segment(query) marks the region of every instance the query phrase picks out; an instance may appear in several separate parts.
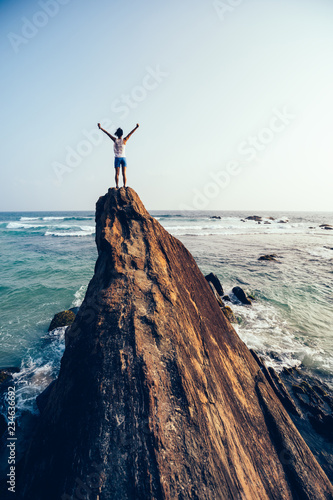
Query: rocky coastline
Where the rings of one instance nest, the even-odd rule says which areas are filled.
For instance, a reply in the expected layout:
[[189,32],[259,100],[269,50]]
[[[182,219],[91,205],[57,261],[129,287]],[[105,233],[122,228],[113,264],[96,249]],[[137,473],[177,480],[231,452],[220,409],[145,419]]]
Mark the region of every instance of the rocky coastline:
[[[278,374],[240,340],[229,321],[237,321],[230,306],[235,299],[248,308],[254,299],[238,286],[233,287],[231,297],[224,294],[223,286],[212,272],[205,280],[188,251],[150,216],[135,191],[128,189],[112,189],[98,201],[96,208],[96,242],[99,254],[94,275],[80,310],[65,311],[55,317],[49,328],[69,325],[66,334],[66,347],[59,376],[37,399],[41,416],[34,421],[34,434],[19,465],[18,498],[50,499],[77,498],[78,479],[93,499],[228,498],[333,498],[332,429],[333,398],[329,388],[300,369],[285,370]],[[10,381],[10,369],[0,372],[2,391]],[[4,429],[2,444],[5,439],[5,423],[0,420],[0,429]]]

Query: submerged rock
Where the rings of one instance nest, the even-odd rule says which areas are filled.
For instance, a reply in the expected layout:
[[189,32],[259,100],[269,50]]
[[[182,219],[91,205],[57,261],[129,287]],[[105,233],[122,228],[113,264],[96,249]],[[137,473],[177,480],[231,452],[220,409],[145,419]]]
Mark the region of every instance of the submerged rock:
[[249,220],[253,220],[257,222],[262,221],[262,217],[260,216],[259,216],[253,215],[255,216],[249,216],[244,219]]
[[214,286],[217,292],[220,296],[223,296],[224,294],[223,288],[221,283],[219,279],[216,274],[211,272],[211,273],[205,276],[205,277],[207,281],[212,283]]
[[258,258],[259,261],[277,261],[277,255],[275,254],[265,254],[267,255],[263,255]]
[[326,437],[332,441],[333,441],[333,416],[325,413],[324,412],[320,412],[315,415],[311,415],[310,414],[309,419],[312,425],[316,431]]
[[74,323],[67,331],[67,343],[59,375],[40,418],[38,429],[23,462],[17,485],[19,498],[36,500],[74,498],[79,487],[90,488],[91,498],[102,500],[223,499],[328,499],[333,493],[333,488],[248,349],[238,336],[212,296],[209,286],[190,253],[155,220],[150,216],[133,189],[112,189],[98,201],[96,209],[96,239],[98,255],[94,274]]
[[50,324],[48,331],[52,331],[56,328],[58,328],[71,325],[74,322],[76,315],[72,310],[66,310],[55,314],[55,315]]
[[240,302],[245,305],[251,305],[252,303],[250,299],[246,296],[246,294],[242,288],[238,286],[234,287],[233,287],[232,291],[233,293]]

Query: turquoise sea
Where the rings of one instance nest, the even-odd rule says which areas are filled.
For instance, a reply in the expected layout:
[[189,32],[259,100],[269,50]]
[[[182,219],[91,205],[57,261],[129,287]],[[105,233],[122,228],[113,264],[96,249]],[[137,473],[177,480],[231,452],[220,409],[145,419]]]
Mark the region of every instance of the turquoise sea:
[[[237,284],[256,297],[252,306],[244,306],[234,302],[231,306],[239,322],[235,327],[244,342],[266,358],[267,363],[280,370],[285,366],[302,366],[333,387],[333,231],[319,226],[333,223],[333,213],[255,213],[263,217],[261,224],[244,219],[253,213],[227,212],[161,212],[152,211],[152,215],[172,234],[181,240],[192,253],[203,273],[216,272],[222,283],[226,294]],[[22,370],[15,375],[18,397],[18,410],[36,411],[35,398],[57,375],[64,346],[64,328],[47,333],[48,325],[55,313],[81,303],[92,275],[97,254],[94,238],[94,214],[90,212],[0,213],[0,290],[1,298],[0,347],[0,368],[18,366]],[[268,253],[278,254],[278,262],[258,262],[258,256]],[[222,217],[212,219],[212,215]]]

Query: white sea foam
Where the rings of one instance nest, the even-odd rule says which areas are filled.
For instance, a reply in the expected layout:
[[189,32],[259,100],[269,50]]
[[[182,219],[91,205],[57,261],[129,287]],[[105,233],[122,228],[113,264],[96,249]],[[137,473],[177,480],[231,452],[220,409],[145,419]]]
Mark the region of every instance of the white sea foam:
[[50,221],[63,220],[66,218],[64,217],[43,217],[42,220],[46,221]]
[[271,305],[257,301],[253,301],[252,306],[246,308],[242,305],[234,304],[231,306],[235,315],[241,318],[241,324],[234,325],[236,331],[249,348],[253,348],[259,355],[263,357],[267,366],[271,366],[279,372],[285,367],[294,367],[303,364],[308,366],[312,363],[313,366],[320,366],[324,353],[321,349],[314,345],[308,346],[297,337],[297,332],[292,330],[290,326],[282,317],[277,309]]
[[328,260],[332,260],[333,258],[333,245],[332,243],[332,247],[327,246],[323,246],[311,247],[307,248],[306,251],[309,255],[323,259]]
[[47,231],[45,234],[45,236],[59,237],[81,237],[90,236],[94,233],[78,232],[73,232],[63,233]]
[[27,221],[42,220],[40,217],[22,217],[21,216],[20,221]]
[[16,222],[11,222],[6,225],[7,229],[33,229],[47,227],[45,226],[39,225],[26,223]]
[[64,340],[66,327],[62,327],[54,330],[45,336],[51,342],[36,356],[28,355],[22,362],[20,372],[13,374],[13,378],[15,382],[17,400],[16,401],[17,411],[18,415],[23,411],[29,411],[33,413],[38,413],[36,402],[36,397],[57,377],[60,367],[60,362],[65,346]]
[[[286,219],[281,219],[275,220],[263,219],[261,223],[251,220],[244,222],[240,219],[233,217],[226,217],[228,218],[214,219],[208,221],[203,219],[182,221],[176,220],[174,222],[169,219],[160,220],[165,229],[175,236],[180,236],[191,235],[195,236],[224,235],[230,235],[235,234],[240,235],[253,234],[308,234],[309,230],[308,223],[288,223]],[[287,222],[281,223],[282,220]]]
[[95,227],[93,226],[79,226],[79,230],[77,231],[69,231],[65,232],[55,231],[47,231],[45,232],[45,236],[61,237],[83,237],[90,236],[94,235],[95,231]]
[[75,293],[74,295],[74,299],[72,303],[72,307],[80,307],[83,301],[87,288],[87,286],[86,285],[82,285]]
[[60,217],[56,216],[50,216],[46,217],[43,217],[42,220],[46,221],[50,221],[67,220],[65,221],[74,220],[94,220],[94,217],[92,216],[64,216]]

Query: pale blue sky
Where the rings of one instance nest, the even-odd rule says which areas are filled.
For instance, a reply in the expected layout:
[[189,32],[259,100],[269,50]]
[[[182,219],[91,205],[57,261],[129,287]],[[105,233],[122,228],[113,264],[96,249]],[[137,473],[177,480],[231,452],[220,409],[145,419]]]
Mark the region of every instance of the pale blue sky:
[[119,125],[127,132],[139,121],[140,127],[127,144],[128,184],[136,190],[149,209],[290,210],[333,210],[332,194],[333,174],[333,90],[333,2],[329,0],[229,0],[217,2],[204,0],[135,1],[40,0],[0,1],[1,51],[1,138],[0,210],[93,210],[98,197],[114,184],[113,143],[97,129],[96,122],[106,120],[112,134]]

